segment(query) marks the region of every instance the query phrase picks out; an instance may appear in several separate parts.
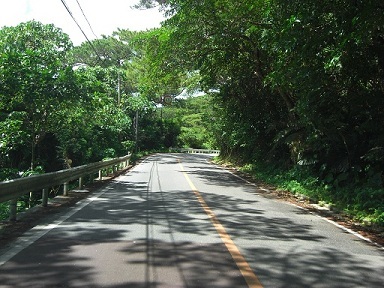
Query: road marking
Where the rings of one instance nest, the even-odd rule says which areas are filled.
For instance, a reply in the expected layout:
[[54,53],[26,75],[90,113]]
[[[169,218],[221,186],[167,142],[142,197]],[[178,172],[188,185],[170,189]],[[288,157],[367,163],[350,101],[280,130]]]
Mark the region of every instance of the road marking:
[[261,288],[263,287],[261,283],[258,278],[252,270],[248,263],[237,247],[216,216],[207,204],[204,199],[191,180],[185,170],[179,159],[178,158],[181,170],[200,204],[210,219],[218,233],[232,257],[244,278],[246,282],[250,288]]
[[[384,250],[384,246],[366,237],[365,237],[358,232],[341,225],[336,222],[325,217],[319,214],[319,211],[313,211],[315,212],[310,211],[306,208],[299,206],[299,205],[284,201],[284,203],[291,205],[297,208],[308,212],[308,213],[320,218],[325,221],[335,226],[348,233],[353,235],[358,238],[372,245],[376,246],[379,250]],[[257,184],[253,183],[229,170],[223,169],[227,172],[248,184],[253,186],[257,188],[259,190],[261,190],[265,192],[270,192],[270,190],[257,185]]]
[[52,230],[61,225],[65,221],[76,213],[95,200],[99,198],[105,193],[106,193],[105,189],[109,189],[111,187],[116,185],[116,183],[111,183],[106,186],[100,188],[94,192],[95,196],[88,198],[83,199],[76,203],[74,207],[69,210],[52,223],[46,224],[42,224],[38,225],[27,231],[21,236],[11,243],[4,249],[0,248],[0,266],[4,265],[8,261],[16,255],[37,241]]

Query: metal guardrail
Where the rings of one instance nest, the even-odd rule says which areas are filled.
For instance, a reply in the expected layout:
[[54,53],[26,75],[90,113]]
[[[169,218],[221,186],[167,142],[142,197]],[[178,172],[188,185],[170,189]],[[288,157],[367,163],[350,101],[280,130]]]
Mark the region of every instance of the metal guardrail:
[[101,171],[112,167],[113,171],[115,171],[121,167],[124,168],[128,166],[131,154],[121,157],[93,163],[59,171],[37,175],[0,182],[0,202],[11,200],[10,207],[10,220],[16,220],[16,210],[17,198],[27,193],[43,190],[42,199],[42,205],[47,207],[48,195],[48,188],[64,184],[64,196],[68,196],[68,183],[76,179],[79,179],[79,186],[81,189],[83,177],[99,172],[99,178],[101,178]]
[[220,154],[220,150],[208,149],[203,149],[185,148],[170,148],[170,152],[188,153],[199,154]]

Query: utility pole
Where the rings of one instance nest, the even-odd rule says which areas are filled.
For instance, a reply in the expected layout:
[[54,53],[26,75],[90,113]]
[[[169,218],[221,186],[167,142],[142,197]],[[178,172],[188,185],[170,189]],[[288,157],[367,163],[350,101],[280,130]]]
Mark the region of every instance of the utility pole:
[[121,102],[121,74],[120,76],[121,70],[120,72],[121,68],[122,60],[118,60],[118,97],[117,102],[119,106]]
[[117,101],[118,105],[120,105],[121,99],[121,83],[120,70],[120,66],[118,69],[118,97]]
[[135,121],[135,153],[139,152],[138,151],[138,124],[139,112],[140,111],[136,110]]
[[[138,151],[138,133],[139,117],[139,110],[137,107],[134,120],[134,125],[135,141],[135,153],[139,152]],[[139,93],[133,93],[132,97],[139,97]]]

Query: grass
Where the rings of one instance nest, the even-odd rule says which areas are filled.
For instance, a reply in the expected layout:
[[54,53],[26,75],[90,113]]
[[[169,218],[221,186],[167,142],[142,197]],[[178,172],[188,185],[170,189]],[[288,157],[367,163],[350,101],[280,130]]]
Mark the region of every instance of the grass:
[[293,194],[304,196],[309,199],[314,203],[317,203],[322,206],[331,206],[342,212],[363,225],[384,229],[384,189],[363,186],[359,186],[352,184],[342,187],[334,187],[321,181],[306,167],[295,167],[288,170],[285,170],[259,163],[248,164],[237,166],[235,163],[227,162],[216,158],[216,162],[235,167],[240,171],[247,174],[256,181],[261,182],[274,187],[278,190],[288,191]]

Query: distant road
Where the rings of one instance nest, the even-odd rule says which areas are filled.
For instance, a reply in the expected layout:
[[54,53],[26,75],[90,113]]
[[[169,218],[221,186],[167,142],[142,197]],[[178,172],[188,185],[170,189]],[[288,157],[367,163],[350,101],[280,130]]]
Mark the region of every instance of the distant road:
[[0,255],[0,287],[217,287],[349,287],[384,287],[384,251],[344,231],[321,218],[292,205],[264,197],[257,187],[247,183],[223,169],[207,162],[210,157],[198,154],[157,154],[150,157],[126,173],[78,204],[75,208],[60,215],[54,223],[37,226],[13,244],[11,249]]

